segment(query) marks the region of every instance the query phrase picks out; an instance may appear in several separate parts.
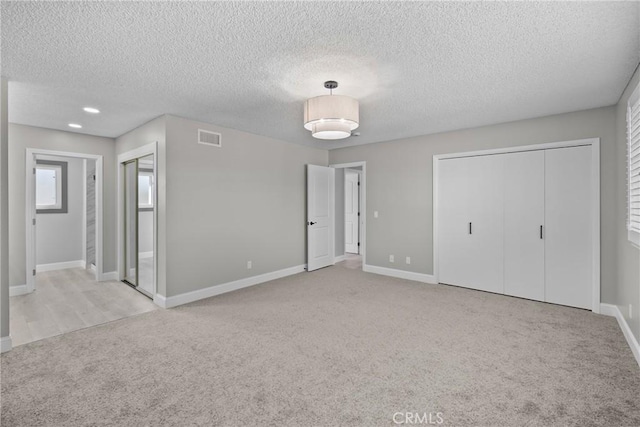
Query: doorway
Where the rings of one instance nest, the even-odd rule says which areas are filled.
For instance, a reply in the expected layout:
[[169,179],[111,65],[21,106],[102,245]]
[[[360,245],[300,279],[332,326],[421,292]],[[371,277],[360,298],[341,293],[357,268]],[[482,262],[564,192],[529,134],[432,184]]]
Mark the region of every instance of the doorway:
[[127,153],[118,156],[119,172],[118,200],[119,204],[119,246],[118,267],[119,279],[147,297],[152,299],[156,296],[157,282],[156,274],[157,268],[157,241],[156,226],[157,222],[156,195],[157,170],[156,163],[156,144],[152,143]]
[[354,162],[352,163],[330,165],[335,171],[335,210],[336,214],[335,241],[335,262],[347,268],[362,270],[366,259],[366,162]]
[[[25,179],[26,215],[26,286],[17,294],[33,292],[36,288],[36,273],[76,267],[87,268],[91,277],[97,281],[103,280],[102,235],[102,184],[103,156],[80,153],[54,151],[27,148],[26,153],[26,175]],[[43,247],[44,243],[52,248]],[[72,232],[67,229],[73,227]]]

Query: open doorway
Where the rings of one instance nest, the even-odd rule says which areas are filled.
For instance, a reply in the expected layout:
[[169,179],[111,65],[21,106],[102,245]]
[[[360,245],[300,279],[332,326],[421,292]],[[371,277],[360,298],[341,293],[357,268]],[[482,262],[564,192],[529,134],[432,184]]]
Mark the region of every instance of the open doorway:
[[84,268],[92,280],[98,281],[102,280],[102,171],[103,161],[102,156],[79,153],[62,152],[34,149],[27,149],[25,186],[26,190],[26,246],[27,252],[26,273],[26,285],[23,293],[30,293],[37,289],[36,274],[45,272],[62,270],[70,268]]
[[335,230],[336,234],[335,261],[345,268],[361,270],[365,264],[366,250],[365,238],[366,222],[366,162],[356,162],[352,163],[331,165],[336,170],[335,175]]
[[146,298],[118,281],[104,281],[102,252],[103,217],[103,157],[99,155],[55,151],[29,148],[26,152],[25,196],[26,200],[25,218],[26,222],[27,278],[25,285],[13,287],[10,299],[10,332],[14,346],[66,333],[155,309],[155,305]]

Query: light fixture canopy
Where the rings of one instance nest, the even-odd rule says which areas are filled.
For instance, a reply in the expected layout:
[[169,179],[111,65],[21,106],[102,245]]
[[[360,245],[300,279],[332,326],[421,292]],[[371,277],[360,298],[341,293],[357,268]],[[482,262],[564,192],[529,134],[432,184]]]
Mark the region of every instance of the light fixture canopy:
[[68,125],[69,127],[78,129],[82,128],[82,125],[75,123],[69,123]]
[[96,108],[92,107],[84,107],[83,110],[88,113],[95,114],[101,113],[100,112],[100,110]]
[[[304,105],[304,128],[312,132],[312,136],[319,139],[325,139],[329,140],[342,139],[351,136],[351,132],[359,127],[359,104],[357,100],[348,96],[338,95],[329,94],[308,99]],[[327,81],[324,86],[331,91],[337,87],[338,83],[334,81]]]

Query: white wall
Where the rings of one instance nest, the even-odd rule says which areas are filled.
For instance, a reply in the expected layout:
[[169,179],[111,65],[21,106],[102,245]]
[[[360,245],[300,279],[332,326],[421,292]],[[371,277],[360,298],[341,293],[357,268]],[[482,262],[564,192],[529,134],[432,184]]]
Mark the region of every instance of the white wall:
[[[433,155],[599,137],[601,141],[601,205],[602,301],[612,303],[615,299],[615,286],[617,274],[615,208],[616,189],[615,114],[614,106],[457,131],[334,150],[329,151],[330,163],[335,164],[362,161],[367,161],[367,228],[366,244],[367,264],[433,275],[433,196],[432,163]],[[407,255],[413,260],[409,266],[403,262],[389,263],[389,254],[394,254],[396,260],[404,260]],[[373,219],[373,211],[379,211],[379,218]]]
[[67,163],[67,213],[42,213],[36,214],[36,264],[39,265],[83,260],[83,232],[84,186],[83,159],[75,158],[51,156],[37,156],[37,160],[53,160]]
[[103,190],[103,251],[104,257],[103,272],[116,271],[116,214],[115,191],[116,173],[115,143],[113,139],[10,123],[9,128],[9,216],[10,220],[9,241],[9,250],[11,254],[9,280],[12,287],[26,284],[26,247],[25,224],[25,174],[26,148],[37,148],[51,150],[91,154],[103,156],[103,173],[104,177]]

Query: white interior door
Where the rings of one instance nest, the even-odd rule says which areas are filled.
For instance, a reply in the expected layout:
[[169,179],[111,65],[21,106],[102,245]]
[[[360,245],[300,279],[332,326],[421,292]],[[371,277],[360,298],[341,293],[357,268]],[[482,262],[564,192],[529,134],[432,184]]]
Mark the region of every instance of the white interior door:
[[439,282],[504,294],[503,255],[503,160],[501,156],[494,155],[441,160],[439,164],[439,212],[438,216],[439,228],[438,234],[439,254]]
[[471,286],[473,278],[465,267],[470,262],[473,255],[470,250],[470,224],[467,169],[471,158],[458,158],[456,159],[447,159],[439,161],[438,170],[439,187],[438,208],[439,282],[447,284],[465,286]]
[[307,270],[311,271],[334,264],[335,210],[335,186],[335,168],[312,165],[307,165]]
[[546,150],[545,157],[545,301],[553,303],[592,309],[592,234],[591,199],[591,146],[576,147]]
[[345,171],[345,252],[359,254],[359,175],[357,172]]
[[505,294],[535,300],[544,301],[544,176],[544,168],[545,156],[544,151],[525,152],[504,154],[504,261]]

